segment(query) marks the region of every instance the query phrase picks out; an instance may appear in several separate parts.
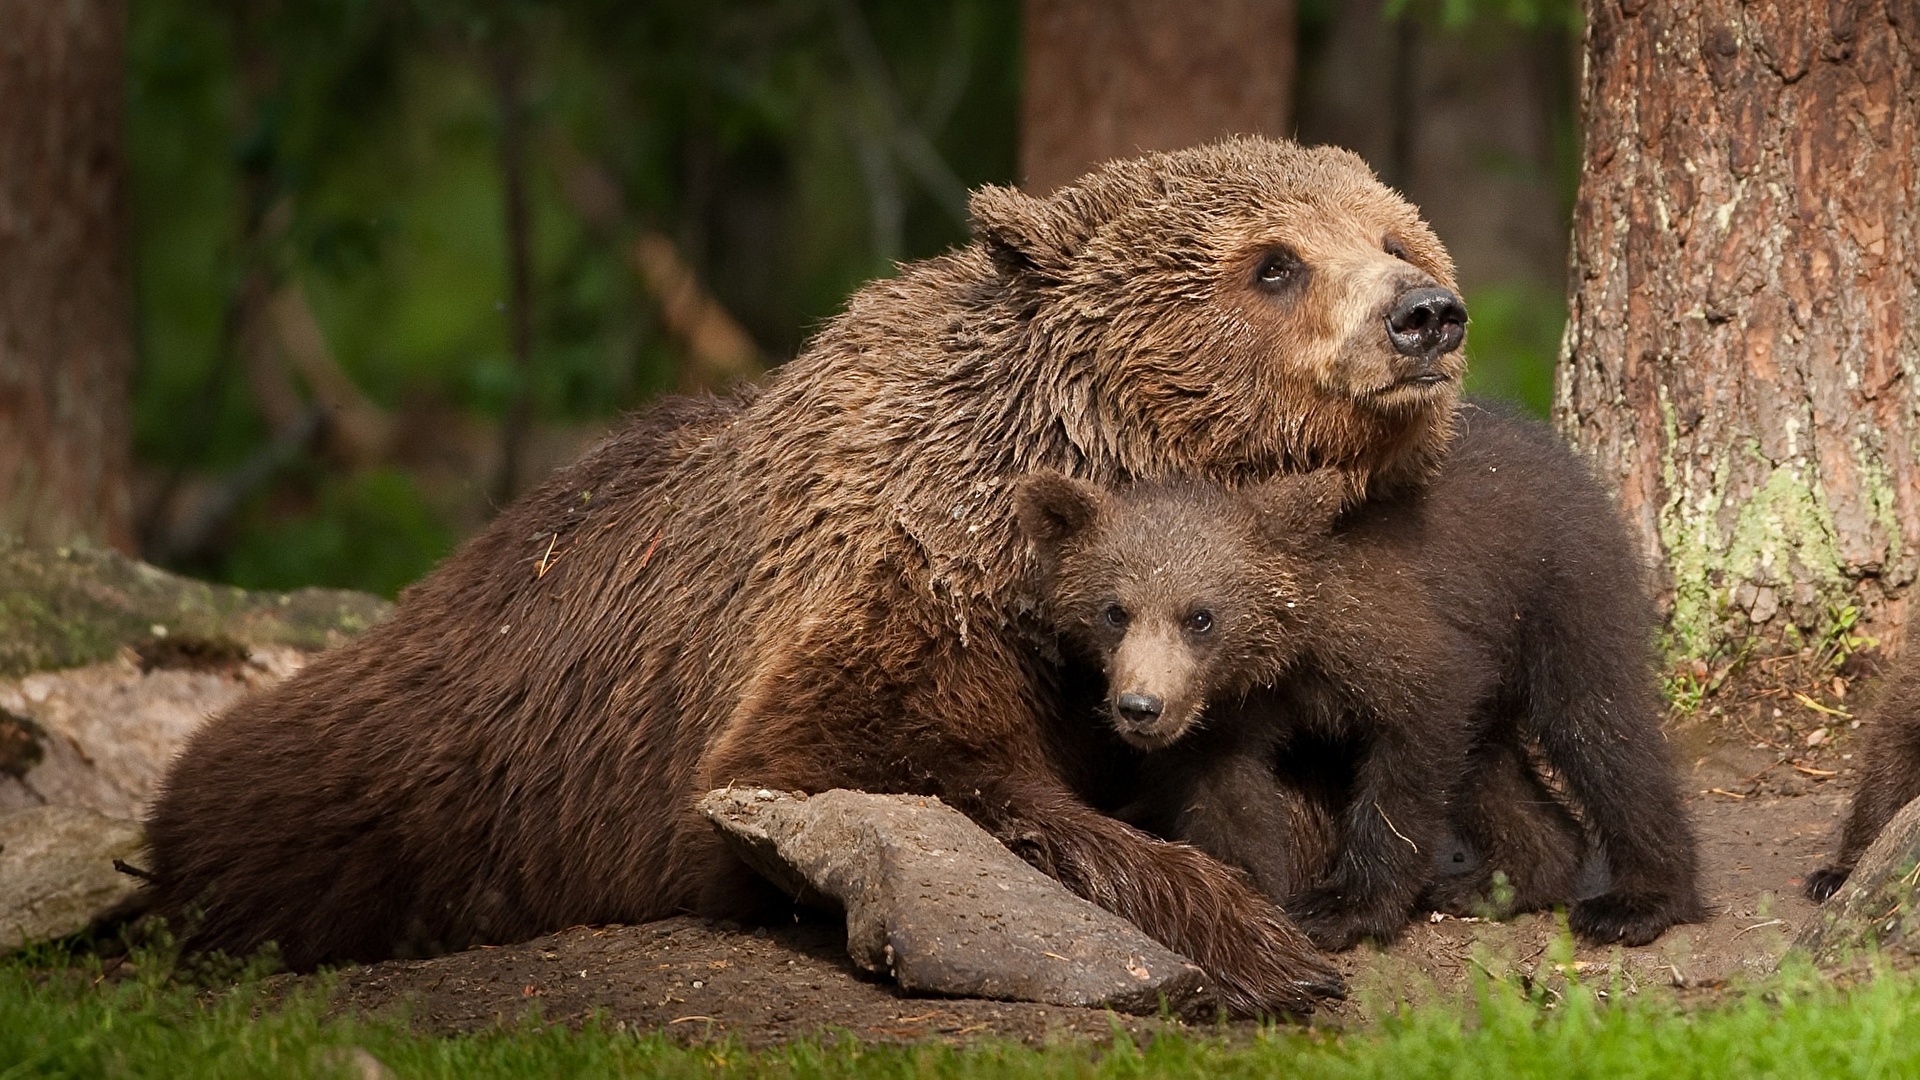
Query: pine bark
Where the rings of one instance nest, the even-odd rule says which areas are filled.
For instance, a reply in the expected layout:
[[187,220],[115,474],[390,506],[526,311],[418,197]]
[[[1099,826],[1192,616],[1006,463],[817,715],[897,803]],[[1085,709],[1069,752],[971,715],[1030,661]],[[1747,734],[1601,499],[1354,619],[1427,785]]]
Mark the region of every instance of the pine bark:
[[0,529],[39,544],[63,544],[81,539],[132,549],[128,479],[130,457],[129,392],[133,353],[123,149],[125,1],[121,0],[0,0]]
[[1105,160],[1156,150],[1176,149],[1230,134],[1285,135],[1289,130],[1295,61],[1294,0],[1025,0],[1021,167],[1024,188],[1041,194],[1071,181]]
[[1582,97],[1584,166],[1574,220],[1570,321],[1556,380],[1555,419],[1616,489],[1653,566],[1661,567],[1676,655],[1706,658],[1743,644],[1784,651],[1836,626],[1852,607],[1884,642],[1894,643],[1920,537],[1920,385],[1920,0],[1825,0],[1818,4],[1732,0],[1588,0]]

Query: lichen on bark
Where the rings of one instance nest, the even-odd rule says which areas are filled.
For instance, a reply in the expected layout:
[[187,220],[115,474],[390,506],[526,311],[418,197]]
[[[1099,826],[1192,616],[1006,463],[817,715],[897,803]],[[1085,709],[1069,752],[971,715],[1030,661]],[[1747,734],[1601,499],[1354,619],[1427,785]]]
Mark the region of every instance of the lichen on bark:
[[1672,660],[1795,650],[1842,622],[1896,643],[1920,540],[1920,270],[1920,207],[1910,197],[1920,172],[1920,25],[1880,6],[1812,11],[1720,0],[1588,5],[1583,76],[1583,170],[1575,214],[1569,322],[1556,382],[1555,420],[1618,494],[1667,603]]
[[[1668,497],[1658,513],[1659,537],[1665,557],[1669,603],[1668,650],[1674,662],[1722,654],[1777,619],[1773,637],[1818,634],[1838,610],[1859,604],[1861,579],[1898,559],[1899,526],[1885,497],[1875,492],[1869,496],[1893,546],[1884,562],[1870,567],[1851,565],[1841,552],[1834,516],[1811,466],[1803,459],[1768,461],[1755,440],[1711,453],[1704,468],[1674,459],[1687,456],[1673,429],[1672,409],[1662,393],[1662,410],[1666,425],[1662,447],[1662,482]],[[1730,500],[1728,479],[1735,453],[1747,457],[1746,467],[1760,469],[1760,483]],[[1871,460],[1859,462],[1863,474],[1884,476],[1884,470]]]

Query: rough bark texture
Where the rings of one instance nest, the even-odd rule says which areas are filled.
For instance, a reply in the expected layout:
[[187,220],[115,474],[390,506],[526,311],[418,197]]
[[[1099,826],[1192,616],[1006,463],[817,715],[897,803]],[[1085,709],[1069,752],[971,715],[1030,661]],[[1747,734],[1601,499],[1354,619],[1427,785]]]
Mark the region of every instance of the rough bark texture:
[[128,393],[132,352],[122,131],[125,0],[0,0],[0,221],[0,528],[49,545],[84,538],[131,550]]
[[1585,44],[1584,169],[1575,220],[1570,323],[1557,380],[1555,417],[1618,492],[1653,564],[1664,567],[1676,652],[1697,657],[1752,635],[1767,647],[1793,643],[1792,627],[1816,631],[1832,625],[1835,605],[1858,605],[1884,641],[1902,618],[1896,599],[1913,577],[1912,541],[1920,539],[1915,370],[1920,361],[1920,92],[1920,2],[1831,2],[1813,6],[1728,0],[1590,0]]
[[1026,0],[1024,7],[1024,78],[1021,149],[1022,188],[1041,194],[1073,180],[1103,161],[1151,150],[1175,149],[1231,134],[1288,134],[1294,72],[1294,0],[1198,0],[1178,4],[1155,0]]

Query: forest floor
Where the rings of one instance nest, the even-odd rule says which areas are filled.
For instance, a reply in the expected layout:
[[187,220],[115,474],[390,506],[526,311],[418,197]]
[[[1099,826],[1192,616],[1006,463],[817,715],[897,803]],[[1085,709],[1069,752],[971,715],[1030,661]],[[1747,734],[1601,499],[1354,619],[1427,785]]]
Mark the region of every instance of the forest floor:
[[[595,1015],[617,1030],[663,1032],[686,1043],[726,1040],[752,1048],[835,1031],[873,1042],[1013,1040],[1033,1044],[1079,1039],[1108,1040],[1121,1031],[1137,1038],[1180,1026],[1177,1021],[1033,1004],[905,997],[887,981],[857,971],[846,957],[843,928],[828,920],[753,930],[680,918],[640,926],[576,928],[519,945],[473,950],[445,957],[346,968],[333,973],[335,1008],[404,1013],[423,1032],[474,1031],[535,1016],[572,1025]],[[1404,1004],[1468,1002],[1474,973],[1551,988],[1569,974],[1612,995],[1671,995],[1677,1002],[1709,1004],[1774,966],[1814,907],[1801,896],[1801,881],[1825,857],[1845,806],[1852,773],[1844,734],[1809,750],[1796,730],[1790,752],[1770,742],[1705,745],[1689,756],[1682,775],[1701,850],[1708,921],[1677,928],[1646,948],[1568,948],[1562,922],[1541,913],[1501,922],[1446,918],[1418,922],[1387,949],[1365,946],[1338,957],[1352,992],[1314,1017],[1315,1026],[1360,1027]],[[1258,1030],[1255,1024],[1228,1024],[1227,1033]]]

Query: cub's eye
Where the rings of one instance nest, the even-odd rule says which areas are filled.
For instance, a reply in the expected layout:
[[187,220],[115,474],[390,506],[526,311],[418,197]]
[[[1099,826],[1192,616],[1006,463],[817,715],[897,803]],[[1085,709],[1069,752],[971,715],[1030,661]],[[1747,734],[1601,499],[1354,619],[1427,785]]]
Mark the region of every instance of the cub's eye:
[[1127,611],[1118,604],[1111,604],[1104,610],[1103,615],[1105,621],[1110,627],[1121,628],[1126,626],[1129,618]]
[[1255,276],[1257,285],[1269,290],[1280,288],[1293,282],[1301,276],[1304,266],[1296,253],[1286,248],[1277,248],[1266,253],[1258,263]]
[[1400,240],[1392,236],[1386,236],[1383,241],[1383,249],[1385,253],[1397,259],[1409,261],[1409,252]]
[[1214,624],[1214,618],[1210,612],[1203,609],[1191,613],[1186,620],[1186,627],[1188,631],[1196,635],[1204,635],[1210,632]]

